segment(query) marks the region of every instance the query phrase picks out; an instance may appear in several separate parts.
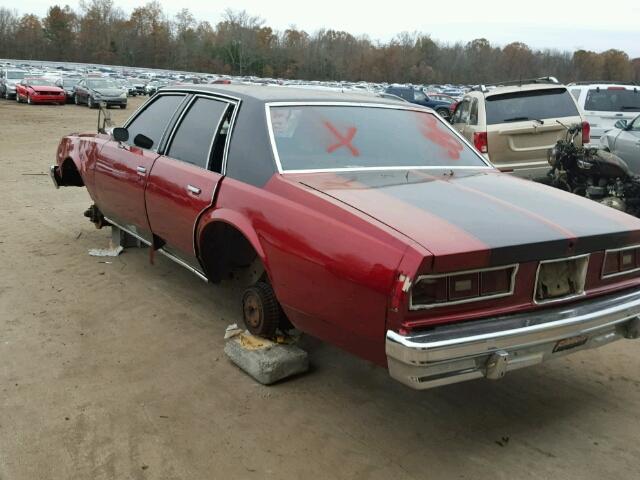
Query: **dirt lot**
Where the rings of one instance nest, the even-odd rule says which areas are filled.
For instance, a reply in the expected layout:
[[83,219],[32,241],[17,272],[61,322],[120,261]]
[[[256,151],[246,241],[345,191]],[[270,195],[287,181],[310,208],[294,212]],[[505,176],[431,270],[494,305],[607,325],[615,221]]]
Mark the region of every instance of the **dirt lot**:
[[[312,339],[303,340],[315,370],[309,374],[269,388],[257,385],[226,360],[222,352],[224,327],[238,320],[238,298],[228,289],[210,286],[160,255],[151,267],[145,250],[129,250],[116,259],[88,257],[87,249],[107,246],[109,230],[97,230],[81,215],[91,201],[83,189],[67,188],[55,191],[46,175],[60,137],[71,131],[95,129],[97,113],[84,107],[27,106],[0,100],[0,410],[0,480],[66,479],[339,478],[359,479],[452,478],[469,479],[628,479],[640,477],[640,344],[627,341],[509,375],[500,382],[479,381],[417,393],[391,380],[385,371]],[[115,119],[122,123],[131,110],[111,110]]]

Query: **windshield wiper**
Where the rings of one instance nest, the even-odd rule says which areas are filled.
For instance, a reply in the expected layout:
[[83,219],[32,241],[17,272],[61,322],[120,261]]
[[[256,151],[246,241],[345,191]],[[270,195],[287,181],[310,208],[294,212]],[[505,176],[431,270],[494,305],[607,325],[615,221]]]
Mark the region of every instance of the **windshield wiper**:
[[511,122],[522,121],[526,121],[530,120],[535,121],[541,124],[544,124],[544,121],[539,119],[526,117],[514,117],[512,118],[504,119],[503,122]]

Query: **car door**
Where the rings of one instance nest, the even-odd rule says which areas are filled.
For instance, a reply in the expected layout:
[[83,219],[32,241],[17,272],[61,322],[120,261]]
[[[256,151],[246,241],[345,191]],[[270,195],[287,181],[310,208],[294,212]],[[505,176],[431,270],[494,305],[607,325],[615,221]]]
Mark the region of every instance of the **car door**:
[[629,164],[629,166],[634,173],[640,174],[640,115],[629,126],[627,129],[621,131],[615,141],[614,152]]
[[229,101],[196,94],[191,100],[174,128],[165,148],[166,153],[155,161],[150,174],[145,197],[147,212],[151,229],[162,245],[162,251],[182,263],[201,273],[201,269],[194,243],[195,226],[200,215],[206,208],[213,204],[217,187],[222,178],[222,161],[224,153],[230,116],[235,104]]
[[[185,98],[187,94],[168,94],[157,97],[144,106],[126,126],[129,133],[129,140],[125,143],[113,141],[106,142],[97,155],[94,172],[95,186],[97,204],[104,216],[109,220],[148,242],[153,240],[145,208],[144,193],[148,177],[154,162],[159,157],[158,149],[168,128]],[[151,148],[142,148],[136,145],[135,139],[140,133],[153,141]]]

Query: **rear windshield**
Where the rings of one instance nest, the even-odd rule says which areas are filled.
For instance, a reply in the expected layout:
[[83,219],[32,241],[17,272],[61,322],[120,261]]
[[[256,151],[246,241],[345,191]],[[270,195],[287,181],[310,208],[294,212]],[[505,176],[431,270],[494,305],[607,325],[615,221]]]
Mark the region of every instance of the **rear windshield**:
[[311,106],[279,106],[270,108],[271,127],[282,169],[290,170],[398,167],[420,167],[485,166],[484,162],[433,113],[401,109],[358,106]]
[[487,124],[496,124],[521,121],[566,117],[579,115],[577,108],[569,92],[564,88],[555,88],[542,90],[524,91],[493,95],[486,98],[486,110]]
[[640,112],[640,90],[636,89],[632,90],[616,87],[608,89],[590,89],[587,93],[584,109],[591,111],[622,112],[627,111]]

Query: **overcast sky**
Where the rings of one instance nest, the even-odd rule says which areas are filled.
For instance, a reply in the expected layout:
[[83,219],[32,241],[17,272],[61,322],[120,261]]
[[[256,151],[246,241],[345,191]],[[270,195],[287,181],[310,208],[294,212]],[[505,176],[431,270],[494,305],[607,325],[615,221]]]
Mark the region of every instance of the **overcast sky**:
[[[178,2],[160,0],[166,13],[172,15],[182,8],[188,8],[200,20],[207,20],[213,25],[219,20],[225,8],[244,9],[263,18],[269,26],[281,31],[292,25],[310,32],[323,28],[344,30],[356,35],[366,34],[374,40],[387,41],[401,31],[419,31],[431,34],[432,38],[446,42],[467,41],[484,36],[493,43],[504,45],[513,41],[521,41],[535,48],[555,48],[572,51],[579,48],[602,51],[612,48],[623,50],[632,57],[640,57],[640,1],[632,0],[597,1],[591,0],[564,1],[560,0],[462,0],[433,2],[412,0],[379,2],[356,0],[236,0],[226,3],[207,0],[182,0]],[[43,16],[54,0],[24,0],[13,4],[22,13],[34,13]],[[113,0],[128,13],[143,2],[131,0]],[[73,8],[77,8],[77,1],[68,2]]]

